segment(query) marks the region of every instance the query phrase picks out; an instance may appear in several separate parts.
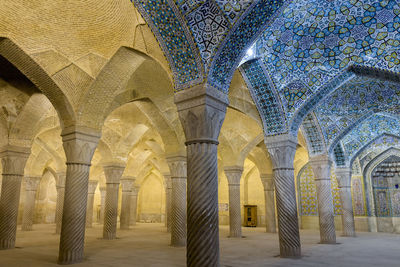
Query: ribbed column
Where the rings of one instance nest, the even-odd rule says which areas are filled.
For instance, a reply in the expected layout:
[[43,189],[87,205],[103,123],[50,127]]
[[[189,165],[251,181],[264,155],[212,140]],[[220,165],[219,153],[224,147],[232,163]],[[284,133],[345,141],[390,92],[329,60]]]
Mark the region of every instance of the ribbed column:
[[132,188],[134,184],[135,180],[135,178],[131,177],[124,177],[121,179],[122,193],[121,213],[120,216],[120,229],[128,230],[130,225],[130,214],[131,196]]
[[125,167],[122,163],[120,164],[113,163],[113,164],[103,166],[106,179],[106,193],[105,204],[104,217],[103,234],[103,238],[108,240],[115,239],[117,230],[118,208],[118,197],[120,180],[125,168]]
[[130,197],[131,195],[130,212],[130,225],[132,226],[136,225],[137,215],[137,202],[138,198],[139,186],[135,185],[134,185],[131,192]]
[[93,211],[94,201],[95,191],[97,187],[98,183],[98,181],[92,180],[89,181],[88,192],[87,204],[86,219],[86,228],[92,228],[93,220]]
[[265,203],[265,208],[266,232],[269,233],[276,233],[275,202],[274,180],[274,175],[272,174],[262,174],[260,175],[263,185],[264,189]]
[[65,191],[65,187],[66,173],[64,172],[60,173],[57,173],[56,188],[57,192],[56,209],[55,217],[56,229],[56,234],[60,234],[61,232],[62,219],[64,200]]
[[23,214],[21,230],[24,231],[32,231],[33,222],[34,216],[35,204],[37,188],[40,183],[41,177],[25,177],[25,197]]
[[101,186],[99,187],[100,193],[100,198],[101,196],[100,205],[101,205],[100,210],[100,214],[99,223],[102,224],[103,224],[104,220],[104,214],[105,204],[106,188],[105,186]]
[[330,173],[331,163],[330,158],[326,155],[320,155],[310,159],[310,163],[313,170],[316,186],[316,190],[318,202],[319,223],[320,229],[320,242],[323,244],[336,244],[336,235],[334,221],[334,214],[332,194]]
[[67,160],[67,167],[65,187],[65,191],[60,240],[60,244],[58,264],[71,264],[83,261],[84,255],[84,246],[85,230],[89,172],[92,158],[99,139],[99,133],[91,129],[80,127],[72,127],[63,130],[62,135],[64,148]]
[[7,146],[2,148],[0,155],[2,163],[2,182],[0,202],[0,249],[10,249],[15,247],[16,232],[17,226],[17,220],[20,196],[21,183],[24,172],[25,165],[31,149],[13,146]]
[[242,222],[241,217],[240,192],[240,180],[242,175],[243,169],[237,166],[232,166],[230,167],[225,167],[224,170],[227,177],[229,190],[229,213],[230,233],[230,237],[242,237],[242,231],[241,226]]
[[171,194],[171,245],[178,247],[186,245],[187,231],[186,219],[187,215],[186,204],[187,170],[187,166],[186,157],[181,157],[168,157],[167,160],[171,174],[172,191]]
[[294,169],[293,165],[295,152],[296,152],[297,140],[295,137],[288,135],[280,135],[278,136],[266,138],[265,142],[273,164],[274,172],[274,179],[276,194],[276,201],[278,216],[278,227],[280,250],[280,257],[286,258],[301,257],[301,248],[300,241],[296,199],[294,179]]
[[204,84],[179,92],[175,94],[175,102],[178,108],[179,116],[185,132],[187,151],[187,267],[204,266],[210,267],[219,266],[219,241],[218,208],[218,175],[217,156],[218,136],[225,116],[226,108],[228,101],[227,95],[216,89]]
[[172,187],[171,176],[168,174],[164,174],[165,185],[166,197],[166,203],[165,212],[166,216],[165,223],[167,228],[167,232],[171,232],[171,201]]
[[335,171],[339,186],[340,195],[342,207],[342,226],[343,236],[350,237],[356,237],[355,226],[353,208],[352,202],[351,183],[351,168],[337,168]]

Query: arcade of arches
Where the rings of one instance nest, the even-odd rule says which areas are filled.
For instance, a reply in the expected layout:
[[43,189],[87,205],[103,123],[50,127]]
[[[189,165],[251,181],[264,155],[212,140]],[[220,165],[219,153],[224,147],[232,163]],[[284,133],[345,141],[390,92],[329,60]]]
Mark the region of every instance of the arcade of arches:
[[295,263],[301,266],[374,266],[397,266],[400,226],[400,2],[392,0],[379,1],[365,0],[287,0],[150,0],[24,1],[2,0],[0,6],[0,159],[1,182],[0,209],[0,266],[50,266],[76,263],[80,266],[149,266],[286,266]]

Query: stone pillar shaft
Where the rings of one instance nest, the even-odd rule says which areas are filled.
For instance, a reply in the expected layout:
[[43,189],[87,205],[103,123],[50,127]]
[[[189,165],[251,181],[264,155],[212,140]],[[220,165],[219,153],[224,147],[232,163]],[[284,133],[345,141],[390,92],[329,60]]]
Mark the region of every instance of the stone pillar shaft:
[[35,204],[37,188],[40,182],[41,177],[26,177],[25,180],[25,197],[23,214],[21,230],[26,231],[32,231],[33,222],[34,216]]
[[264,188],[265,204],[265,210],[266,231],[268,233],[276,233],[275,204],[275,195],[273,178],[273,174],[261,174],[261,179],[263,183]]
[[225,117],[226,109],[229,101],[227,95],[220,91],[206,84],[202,84],[175,94],[175,102],[177,106],[180,119],[186,136],[187,156],[187,266],[191,267],[204,266],[212,267],[219,266],[219,241],[218,208],[218,169],[217,154],[218,138],[223,121]]
[[110,165],[104,167],[104,170],[106,178],[106,191],[105,206],[104,217],[103,234],[103,238],[108,240],[115,239],[117,230],[118,208],[118,199],[120,179],[122,175],[124,170],[124,166],[120,165]]
[[100,211],[100,218],[99,220],[101,224],[104,222],[104,215],[105,201],[106,191],[106,187],[100,187],[100,195],[101,199],[100,206],[101,204]]
[[15,247],[16,232],[17,226],[17,220],[20,196],[21,183],[24,172],[25,165],[30,152],[29,149],[20,147],[6,146],[0,154],[2,162],[2,168],[3,168],[1,193],[0,202],[0,249],[10,249]]
[[59,173],[57,178],[56,185],[57,194],[56,207],[55,219],[56,227],[56,234],[60,234],[61,232],[62,218],[64,201],[65,189],[65,187],[66,173]]
[[314,175],[316,185],[316,189],[318,202],[319,224],[320,228],[320,242],[323,244],[336,244],[336,237],[334,221],[334,212],[333,205],[331,184],[330,175],[331,162],[327,155],[322,155],[317,157],[310,159],[310,163],[312,167]]
[[283,135],[279,136],[266,138],[266,145],[272,161],[274,169],[274,181],[276,192],[276,200],[278,216],[278,223],[280,251],[280,257],[286,258],[299,257],[301,256],[301,248],[300,241],[296,199],[294,179],[294,166],[293,168],[294,157],[296,150],[297,141],[294,137],[287,135]]
[[67,167],[65,187],[65,191],[62,220],[60,240],[60,244],[58,264],[71,264],[83,261],[84,255],[84,244],[88,188],[89,174],[91,161],[99,139],[99,133],[91,129],[72,127],[63,130],[62,135],[64,148],[67,160]]
[[242,223],[241,216],[240,193],[240,180],[242,175],[243,169],[240,167],[225,167],[225,173],[227,177],[228,181],[229,193],[229,213],[230,233],[230,237],[242,237],[242,231],[241,227]]
[[123,178],[122,180],[121,178],[122,192],[122,201],[121,205],[120,224],[120,229],[128,230],[129,229],[130,221],[130,213],[131,195],[132,189],[134,182],[134,180],[129,178]]
[[342,207],[342,226],[343,236],[350,237],[356,237],[353,209],[352,203],[351,182],[351,172],[350,168],[336,168],[336,174],[339,186],[340,195]]
[[97,187],[98,181],[89,181],[88,194],[87,208],[86,215],[86,228],[92,228],[93,220],[93,211],[94,201],[95,191]]
[[166,221],[167,232],[171,232],[171,216],[172,218],[171,209],[171,205],[172,185],[171,176],[169,175],[164,175],[166,186],[166,218],[165,223]]
[[137,214],[137,203],[139,187],[135,186],[132,189],[131,193],[130,214],[130,225],[134,226],[135,224],[136,226]]
[[177,247],[186,245],[187,232],[186,231],[186,197],[187,175],[187,166],[185,157],[171,157],[167,159],[171,174],[172,191],[171,198],[171,245]]

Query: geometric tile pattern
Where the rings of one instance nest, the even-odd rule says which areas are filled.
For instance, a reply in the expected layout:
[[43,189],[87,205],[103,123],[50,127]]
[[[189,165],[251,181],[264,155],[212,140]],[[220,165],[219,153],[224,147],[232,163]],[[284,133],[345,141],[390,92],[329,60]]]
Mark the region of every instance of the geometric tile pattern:
[[[283,15],[279,20],[275,20],[258,41],[257,47],[259,54],[263,54],[267,67],[271,71],[274,81],[280,86],[285,86],[294,80],[302,79],[308,86],[316,89],[324,83],[327,75],[335,74],[354,63],[398,71],[400,66],[400,60],[398,56],[400,44],[399,36],[400,8],[396,1],[381,1],[369,0],[361,1],[295,0],[283,11]],[[313,73],[316,68],[326,72]]]
[[[230,84],[231,78],[240,61],[246,53],[248,48],[265,29],[280,13],[278,10],[283,10],[289,1],[279,0],[264,0],[262,1],[252,1],[253,2],[236,22],[232,29],[220,46],[213,62],[207,78],[210,84],[217,88],[221,88],[224,92],[228,92],[228,88]],[[242,3],[242,7],[246,5],[249,1],[245,1],[217,1],[219,2]],[[228,17],[231,15],[225,11]]]
[[319,131],[320,127],[318,126],[318,122],[313,112],[310,112],[305,118],[302,124],[302,128],[306,139],[307,140],[308,150],[310,156],[323,153],[325,151],[326,151],[325,145],[325,141],[323,139],[322,133]]
[[354,215],[357,216],[366,216],[365,204],[364,197],[364,191],[362,182],[361,178],[363,177],[359,177],[357,178],[352,178],[352,183],[351,187],[352,191],[353,207]]
[[283,4],[283,0],[256,1],[246,0],[229,1],[225,0],[134,0],[135,4],[156,36],[169,62],[175,78],[176,90],[182,90],[204,81],[213,59],[220,59],[213,63],[213,68],[218,70],[211,69],[210,84],[227,93],[231,77],[244,51],[254,40],[263,29],[273,15]]
[[343,137],[342,141],[346,158],[350,159],[361,149],[370,142],[381,135],[385,133],[396,135],[400,135],[400,122],[397,118],[378,113],[373,115],[372,115],[363,121],[351,130],[347,135]]
[[398,84],[390,81],[384,81],[366,77],[356,77],[336,90],[328,97],[315,109],[315,113],[328,146],[328,147],[333,143],[334,139],[346,131],[350,131],[352,126],[370,112],[374,113],[383,111],[387,113],[400,114],[400,88]]
[[[318,215],[318,210],[315,180],[311,165],[307,163],[301,170],[298,175],[299,191],[298,191],[300,203],[300,209],[301,215],[308,216],[314,216]],[[341,215],[342,212],[338,184],[336,176],[333,170],[331,168],[331,186],[333,199],[334,215]]]
[[199,83],[203,80],[204,72],[202,69],[201,60],[198,55],[197,49],[190,35],[183,24],[180,17],[174,11],[168,0],[135,0],[135,5],[141,14],[149,25],[161,46],[173,72],[175,81],[175,90],[181,90],[195,84]]
[[284,112],[282,109],[282,105],[280,102],[280,98],[277,96],[275,87],[265,70],[264,70],[262,61],[258,60],[254,60],[244,63],[240,68],[240,69],[246,82],[263,122],[264,128],[264,133],[267,135],[274,135],[274,133],[284,132],[287,131],[287,125],[285,120]]

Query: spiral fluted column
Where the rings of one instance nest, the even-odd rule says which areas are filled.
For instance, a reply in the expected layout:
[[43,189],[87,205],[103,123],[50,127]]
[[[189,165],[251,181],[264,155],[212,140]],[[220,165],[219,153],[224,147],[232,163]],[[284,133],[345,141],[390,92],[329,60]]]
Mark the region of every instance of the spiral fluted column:
[[331,162],[328,155],[320,155],[310,159],[310,163],[313,170],[316,186],[316,190],[318,202],[319,223],[320,229],[320,243],[325,244],[336,244],[336,235],[334,221],[334,214],[332,194],[330,173],[331,167]]
[[17,226],[17,220],[20,196],[21,183],[24,172],[25,165],[30,153],[30,149],[14,146],[7,146],[2,148],[0,155],[2,163],[2,182],[0,202],[0,249],[10,249],[15,247],[15,243]]
[[66,173],[64,172],[60,173],[57,173],[56,186],[57,193],[56,208],[55,218],[56,228],[56,234],[60,234],[61,232],[62,219],[64,200],[65,191],[65,187]]
[[165,215],[166,214],[165,224],[167,228],[167,232],[171,232],[171,201],[172,187],[171,176],[168,174],[164,174],[165,183],[166,199]]
[[274,180],[274,175],[272,174],[260,174],[264,189],[265,203],[265,208],[266,232],[269,233],[276,233],[275,202]]
[[90,167],[93,154],[97,146],[100,136],[98,132],[92,129],[81,127],[71,127],[63,130],[62,134],[63,144],[67,160],[67,168],[65,186],[65,192],[62,219],[58,264],[71,264],[83,261],[84,255],[84,243],[88,187]]
[[104,216],[105,200],[106,192],[106,188],[105,186],[101,186],[99,187],[100,193],[100,198],[101,196],[100,203],[100,214],[99,223],[102,224],[103,224],[104,220]]
[[92,228],[93,220],[93,211],[94,201],[95,191],[97,187],[98,181],[92,180],[89,181],[88,192],[87,206],[86,217],[86,228]]
[[187,166],[186,157],[176,156],[178,157],[168,157],[167,160],[169,167],[171,175],[172,190],[171,197],[171,245],[178,247],[186,245],[187,231],[186,219],[187,215],[186,204],[187,170]]
[[224,170],[228,181],[229,191],[229,213],[230,233],[230,237],[242,237],[242,231],[241,226],[242,222],[241,217],[240,194],[240,180],[242,175],[243,169],[237,166],[233,166],[231,167],[225,167]]
[[135,185],[134,185],[131,192],[130,197],[131,197],[130,210],[130,225],[132,226],[136,225],[137,215],[137,202],[138,198],[139,186]]
[[103,167],[106,179],[106,193],[105,204],[104,217],[103,234],[103,238],[106,239],[111,240],[116,238],[117,227],[118,211],[118,200],[119,188],[120,180],[125,168],[124,164],[116,164],[108,165]]
[[25,197],[23,214],[21,230],[24,231],[32,231],[33,222],[34,216],[35,204],[37,188],[40,183],[41,177],[25,177]]
[[294,166],[293,166],[295,151],[296,153],[297,139],[294,137],[288,134],[271,137],[266,137],[265,142],[273,164],[274,176],[274,181],[276,193],[276,201],[278,216],[278,229],[280,249],[280,257],[286,258],[301,257],[301,246],[300,241],[296,199],[294,179]]
[[120,229],[128,230],[130,225],[130,212],[131,196],[132,188],[134,184],[135,180],[133,177],[124,177],[121,179],[122,195],[121,211],[120,218]]
[[356,237],[355,226],[353,208],[352,202],[351,183],[351,168],[336,168],[335,171],[339,187],[341,201],[342,207],[342,228],[343,236],[350,237]]
[[202,84],[175,94],[175,102],[177,106],[181,122],[186,136],[187,156],[187,266],[193,267],[202,266],[212,267],[219,266],[219,241],[218,208],[218,175],[217,154],[218,138],[223,121],[225,116],[228,99],[227,95],[216,89],[208,85]]

